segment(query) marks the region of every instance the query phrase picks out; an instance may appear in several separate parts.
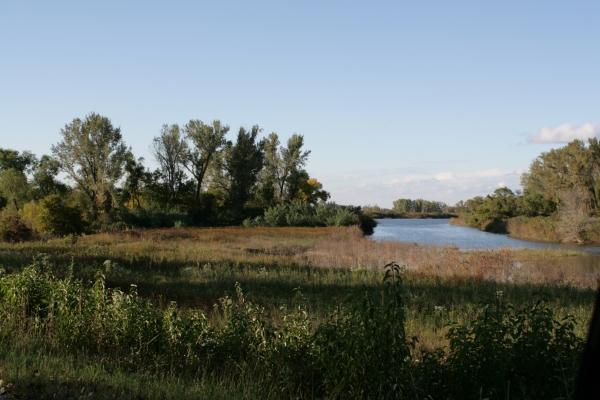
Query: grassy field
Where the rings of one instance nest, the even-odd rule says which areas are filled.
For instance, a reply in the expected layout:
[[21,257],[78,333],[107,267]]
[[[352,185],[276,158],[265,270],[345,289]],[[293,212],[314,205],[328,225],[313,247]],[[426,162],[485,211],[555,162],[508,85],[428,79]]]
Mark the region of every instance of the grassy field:
[[[584,337],[593,306],[599,269],[595,258],[576,252],[537,250],[461,252],[457,249],[390,242],[378,243],[363,237],[356,228],[180,228],[135,231],[85,236],[76,241],[58,240],[0,245],[0,266],[3,272],[3,312],[8,322],[1,326],[0,379],[13,384],[12,392],[33,398],[87,396],[98,398],[267,398],[307,397],[322,398],[394,397],[382,394],[383,388],[357,388],[350,382],[332,384],[337,369],[323,360],[338,358],[338,353],[329,354],[337,338],[349,338],[365,326],[387,326],[399,300],[405,304],[400,315],[403,345],[396,348],[396,336],[387,336],[373,346],[384,349],[379,363],[391,356],[412,378],[412,382],[398,381],[400,398],[424,397],[451,398],[460,390],[446,383],[424,379],[447,367],[456,375],[461,367],[455,349],[474,344],[465,339],[478,335],[456,330],[460,327],[489,327],[490,319],[482,320],[486,303],[499,316],[498,324],[518,323],[519,314],[512,315],[508,303],[518,309],[535,307],[535,299],[541,299],[558,324],[566,315],[573,315],[571,348]],[[207,354],[204,361],[195,358],[186,365],[158,365],[156,353],[178,354],[181,359],[192,360],[182,349],[162,350],[184,340],[165,341],[165,321],[170,314],[219,341],[249,348],[248,354],[220,347]],[[128,345],[120,339],[97,339],[112,326],[115,333],[129,331],[121,325],[143,314],[163,321],[146,342],[132,337]],[[63,332],[57,329],[59,318],[50,322],[47,301],[33,313],[32,287],[45,293],[66,293],[53,302],[75,311]],[[401,296],[392,309],[385,306],[397,293],[382,283],[385,265],[393,261],[399,265]],[[303,379],[282,373],[287,368],[298,368],[309,353],[317,360]],[[468,394],[487,392],[490,398],[507,398],[495,383],[481,381]],[[109,322],[117,294],[125,305],[119,310],[139,310],[118,322]],[[66,343],[78,314],[87,333],[81,333],[79,342]],[[85,308],[108,307],[106,313],[85,316]],[[131,350],[131,343],[144,343],[144,354]],[[514,392],[513,398],[538,398],[525,388],[521,397]],[[564,378],[565,397],[572,391],[572,380]],[[28,297],[15,297],[16,288],[28,288]],[[108,321],[91,330],[100,314]],[[368,371],[354,372],[352,377],[367,379]],[[360,365],[359,356],[352,356],[350,366]],[[360,316],[370,315],[369,324],[360,323]],[[132,355],[126,365],[120,350]],[[359,342],[380,333],[369,332]],[[243,292],[242,300],[236,290],[237,283]],[[388,316],[377,320],[380,310]],[[230,361],[217,359],[225,353]],[[189,328],[178,328],[181,336]],[[437,349],[446,351],[434,358]]]

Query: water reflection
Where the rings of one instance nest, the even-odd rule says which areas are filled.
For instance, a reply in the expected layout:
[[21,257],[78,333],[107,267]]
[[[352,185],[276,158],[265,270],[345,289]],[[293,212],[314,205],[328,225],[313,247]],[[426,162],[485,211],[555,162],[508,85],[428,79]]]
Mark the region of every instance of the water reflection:
[[450,225],[448,219],[380,219],[371,238],[377,241],[386,240],[391,240],[405,242],[413,242],[419,244],[446,246],[452,246],[464,251],[471,250],[509,248],[548,249],[559,249],[592,252],[600,254],[600,247],[596,246],[569,244],[525,241],[502,235],[485,232],[472,228]]

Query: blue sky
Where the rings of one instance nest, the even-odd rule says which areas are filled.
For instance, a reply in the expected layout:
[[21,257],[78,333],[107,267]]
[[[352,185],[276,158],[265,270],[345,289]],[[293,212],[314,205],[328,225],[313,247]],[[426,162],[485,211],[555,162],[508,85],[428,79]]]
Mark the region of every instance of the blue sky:
[[307,149],[312,150],[307,169],[340,204],[378,204],[389,208],[393,200],[404,197],[451,202],[489,193],[502,184],[519,189],[519,176],[538,154],[573,139],[599,135],[600,35],[597,24],[600,1],[407,2],[240,2],[61,1],[45,2],[0,0],[0,147],[49,153],[51,145],[60,141],[60,129],[77,117],[82,118],[91,111],[110,117],[138,157],[145,157],[149,166],[154,166],[148,148],[163,124],[185,123],[191,119],[219,120],[231,126],[231,139],[239,127],[259,124],[266,134],[276,131],[283,140],[295,132],[304,135]]

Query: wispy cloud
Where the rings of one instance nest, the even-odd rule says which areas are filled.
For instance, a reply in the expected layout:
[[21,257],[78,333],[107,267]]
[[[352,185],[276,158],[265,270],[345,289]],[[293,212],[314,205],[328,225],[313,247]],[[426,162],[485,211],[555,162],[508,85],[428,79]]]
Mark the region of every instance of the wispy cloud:
[[319,180],[332,182],[339,181],[353,181],[365,179],[370,179],[410,173],[415,174],[424,171],[424,168],[414,167],[402,167],[400,168],[387,168],[371,169],[348,171],[343,172],[325,173],[318,174],[316,175]]
[[544,126],[537,135],[531,136],[526,139],[527,143],[535,144],[544,143],[567,143],[577,139],[584,140],[591,138],[600,136],[600,124],[592,123],[589,122],[578,126],[572,123],[568,123],[560,125],[554,129],[552,129],[548,126]]
[[348,182],[330,187],[332,199],[341,204],[352,204],[356,205],[377,204],[384,207],[391,207],[393,201],[399,198],[423,198],[429,200],[443,201],[450,204],[476,196],[484,196],[491,193],[499,187],[507,186],[514,190],[520,188],[520,176],[524,171],[520,169],[512,171],[506,171],[495,169],[463,173],[458,173],[447,171],[443,171],[436,174],[415,174],[384,181],[354,182]]

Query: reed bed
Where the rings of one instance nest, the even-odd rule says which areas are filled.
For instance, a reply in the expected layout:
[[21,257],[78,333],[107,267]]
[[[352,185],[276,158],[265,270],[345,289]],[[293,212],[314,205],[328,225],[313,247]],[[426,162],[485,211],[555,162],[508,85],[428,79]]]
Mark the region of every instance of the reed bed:
[[[348,307],[348,294],[376,296],[381,291],[385,265],[395,260],[402,280],[403,328],[407,338],[417,337],[410,350],[412,362],[419,362],[441,349],[450,349],[452,328],[458,326],[468,327],[477,324],[486,304],[512,303],[518,308],[530,306],[533,298],[541,298],[558,320],[570,314],[575,322],[572,327],[574,337],[583,338],[593,306],[598,269],[597,259],[583,253],[545,250],[510,250],[462,252],[453,247],[437,247],[385,241],[379,243],[364,237],[356,228],[177,228],[108,233],[83,237],[75,242],[59,239],[10,245],[0,243],[0,266],[7,276],[20,273],[34,262],[40,275],[81,284],[81,288],[89,287],[101,274],[106,289],[129,293],[132,284],[136,285],[136,296],[148,302],[146,306],[167,312],[175,301],[182,316],[202,311],[207,323],[218,330],[227,325],[215,308],[225,297],[234,298],[238,284],[243,290],[246,301],[261,310],[259,319],[276,331],[294,316],[300,300],[306,318],[302,332],[314,331],[331,323],[337,312]],[[205,379],[205,389],[216,397],[257,398],[264,397],[279,398],[276,386],[266,376],[264,384],[254,385],[257,371],[244,368],[245,379],[236,370],[221,371],[219,377],[203,376],[185,377],[172,371],[163,376],[182,398],[195,396],[181,389],[186,379]],[[63,360],[64,364],[75,365],[80,361],[55,349],[49,354],[46,347],[24,343],[0,350],[0,366],[23,385],[27,385],[18,359],[25,356],[28,372],[36,362],[41,365],[48,360]],[[98,355],[91,358],[82,357],[88,364],[97,362]],[[178,398],[158,394],[147,398]],[[120,376],[117,369],[104,376]],[[443,357],[434,362],[439,366],[445,362]]]

